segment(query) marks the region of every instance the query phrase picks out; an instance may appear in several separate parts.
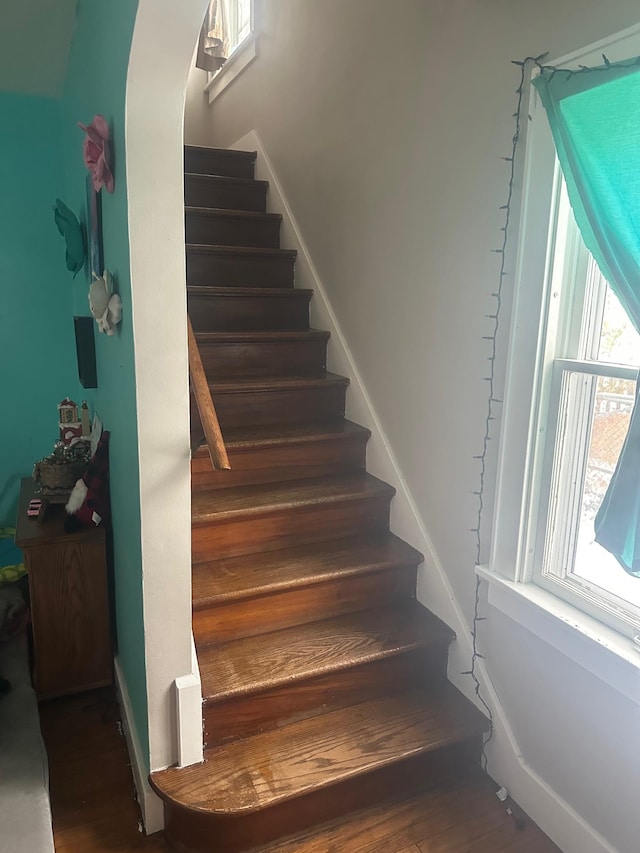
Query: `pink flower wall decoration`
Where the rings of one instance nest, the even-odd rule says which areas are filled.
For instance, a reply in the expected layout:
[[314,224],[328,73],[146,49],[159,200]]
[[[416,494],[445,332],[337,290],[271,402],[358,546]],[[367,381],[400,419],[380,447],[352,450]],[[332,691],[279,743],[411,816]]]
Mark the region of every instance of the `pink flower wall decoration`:
[[114,176],[110,169],[109,130],[105,117],[99,114],[94,116],[93,121],[87,126],[77,123],[86,134],[83,144],[83,159],[92,177],[92,181],[95,191],[99,192],[104,185],[108,193],[114,192]]

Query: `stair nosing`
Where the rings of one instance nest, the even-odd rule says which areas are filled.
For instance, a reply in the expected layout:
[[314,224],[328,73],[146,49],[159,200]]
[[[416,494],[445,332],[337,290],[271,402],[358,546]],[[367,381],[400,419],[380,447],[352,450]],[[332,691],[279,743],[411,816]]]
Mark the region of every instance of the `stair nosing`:
[[[333,505],[356,500],[370,500],[382,497],[392,499],[396,492],[395,488],[367,473],[361,477],[362,484],[366,484],[370,491],[369,495],[347,485],[353,478],[347,477],[343,478],[329,477],[307,479],[295,481],[295,486],[299,489],[302,484],[313,486],[321,483],[345,481],[346,491],[323,496],[312,494],[292,500],[275,499],[273,502],[250,506],[225,509],[221,508],[201,516],[192,516],[191,527],[202,527],[244,517],[258,516],[290,510],[301,510],[308,507]],[[232,491],[248,491],[252,488],[261,489],[265,495],[275,492],[274,484],[270,483],[254,487],[240,486],[224,490],[227,495]],[[219,489],[210,490],[204,489],[196,493],[197,497],[211,493],[221,498]],[[294,491],[294,485],[288,481],[282,491]]]
[[221,181],[233,185],[249,187],[255,186],[266,190],[269,186],[269,181],[249,178],[243,178],[228,176],[194,172],[185,172],[185,177],[211,180],[214,181]]
[[217,395],[222,394],[247,393],[263,393],[289,389],[320,388],[339,385],[348,386],[350,382],[349,378],[325,371],[316,374],[304,375],[278,375],[266,377],[254,376],[240,376],[223,379],[208,381],[209,388]]
[[[213,207],[189,205],[185,204],[184,208],[186,214],[209,217],[216,217],[229,219],[254,220],[281,223],[283,218],[281,214],[259,211]],[[191,245],[203,245],[201,244],[188,244]],[[240,248],[250,248],[241,246]]]
[[232,158],[256,160],[257,156],[257,150],[247,151],[229,148],[222,148],[214,146],[209,146],[194,144],[184,144],[184,150],[194,150],[212,152],[228,155]]
[[[368,440],[371,436],[371,430],[358,424],[348,421],[344,421],[349,424],[348,432],[338,432],[320,431],[311,433],[307,432],[303,433],[262,438],[243,439],[225,438],[225,445],[229,451],[238,451],[268,447],[278,447],[299,444],[311,444],[315,442],[348,440],[354,438]],[[192,458],[202,456],[208,458],[208,450],[206,446],[200,446]],[[319,424],[321,428],[327,424]]]
[[260,296],[271,297],[275,298],[284,296],[296,298],[303,298],[310,299],[313,294],[313,290],[305,288],[287,287],[248,287],[240,286],[222,287],[202,285],[187,285],[186,289],[188,294],[199,296],[217,296],[221,297]]
[[194,243],[185,243],[186,252],[210,254],[224,254],[233,255],[237,254],[244,255],[249,257],[263,255],[271,257],[295,260],[297,256],[297,250],[276,248],[239,246],[220,244]]
[[[406,546],[406,554],[377,561],[364,558],[350,566],[332,571],[328,568],[318,571],[297,576],[292,576],[284,580],[273,579],[261,586],[257,585],[249,586],[230,591],[196,598],[196,592],[193,593],[192,604],[193,610],[205,610],[209,608],[266,596],[292,589],[302,589],[327,583],[342,578],[351,578],[365,575],[416,567],[424,561],[424,556],[418,551],[389,532],[384,536]],[[213,571],[218,560],[207,560],[194,563],[192,568],[198,571],[198,567],[203,571]],[[350,537],[343,540],[332,540],[332,544],[337,545],[354,541],[359,537]],[[288,552],[305,551],[314,546],[305,545],[298,548],[282,549]],[[246,554],[239,557],[223,559],[222,562],[227,563],[231,560],[247,560]]]
[[222,343],[239,341],[244,342],[258,342],[285,341],[326,340],[330,339],[330,332],[311,328],[302,330],[240,330],[200,332],[195,333],[198,343]]
[[[412,641],[396,644],[389,648],[370,649],[359,657],[346,657],[338,662],[333,660],[305,669],[300,669],[274,678],[250,681],[218,693],[212,692],[206,693],[206,678],[202,678],[203,700],[204,705],[213,706],[223,702],[272,690],[322,677],[331,673],[338,673],[423,649],[427,649],[442,643],[448,646],[453,638],[453,631],[449,636],[443,631],[441,636],[425,637],[415,637]],[[264,644],[265,638],[273,634],[292,634],[300,627],[306,628],[311,626],[306,625],[286,628],[260,635],[217,643],[208,643],[198,647],[201,662],[208,649],[212,654],[218,651],[223,654],[226,646],[246,640],[254,641],[259,638]],[[369,609],[321,620],[313,624],[345,622],[356,617],[360,613],[369,615],[389,609],[388,607],[374,607]],[[413,605],[396,606],[398,610],[405,611],[407,618],[413,618],[419,605],[412,599]]]

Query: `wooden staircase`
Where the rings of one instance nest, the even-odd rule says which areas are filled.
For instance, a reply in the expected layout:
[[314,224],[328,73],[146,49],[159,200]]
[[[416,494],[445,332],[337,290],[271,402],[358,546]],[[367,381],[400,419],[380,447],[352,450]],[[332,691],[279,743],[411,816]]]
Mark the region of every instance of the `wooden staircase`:
[[[277,842],[292,833],[305,832],[309,851],[361,851],[349,815],[378,824],[385,809],[394,815],[395,833],[414,802],[422,815],[428,798],[447,788],[477,792],[476,772],[486,720],[446,679],[446,659],[453,631],[415,601],[416,573],[423,556],[389,532],[389,506],[395,490],[364,471],[367,430],[343,418],[348,380],[325,371],[328,333],[309,329],[309,290],[294,289],[295,252],[279,248],[280,216],[266,213],[267,184],[253,179],[255,153],[186,147],[185,166],[188,307],[231,463],[231,471],[214,471],[205,447],[196,450],[192,462],[193,627],[203,685],[205,757],[203,764],[153,773],[150,782],[165,802],[166,834],[177,851],[235,853],[253,848],[299,850],[303,842]],[[192,409],[192,433],[199,435],[198,413]],[[331,820],[340,822],[327,829],[313,828]]]

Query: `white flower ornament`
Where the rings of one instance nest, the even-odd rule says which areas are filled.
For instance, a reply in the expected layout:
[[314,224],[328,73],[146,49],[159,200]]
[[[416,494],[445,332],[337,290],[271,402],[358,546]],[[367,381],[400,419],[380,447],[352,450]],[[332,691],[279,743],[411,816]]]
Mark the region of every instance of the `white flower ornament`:
[[104,270],[103,276],[99,277],[94,273],[94,279],[90,285],[88,298],[91,312],[96,320],[100,331],[110,336],[114,334],[114,327],[120,322],[122,314],[122,303],[119,295],[113,293],[113,286],[111,276],[108,270]]

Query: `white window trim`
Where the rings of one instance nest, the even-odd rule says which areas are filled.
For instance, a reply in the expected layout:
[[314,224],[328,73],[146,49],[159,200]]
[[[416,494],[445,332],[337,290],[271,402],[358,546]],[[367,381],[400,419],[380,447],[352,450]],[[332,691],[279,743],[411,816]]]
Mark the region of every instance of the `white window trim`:
[[257,36],[253,31],[236,49],[218,73],[209,80],[205,87],[208,97],[209,104],[212,104],[215,100],[245,69],[257,57]]
[[[502,425],[489,565],[477,567],[478,575],[489,583],[489,603],[561,651],[620,692],[640,705],[640,635],[630,640],[532,582],[530,563],[526,553],[530,525],[534,523],[535,496],[532,488],[543,454],[534,455],[534,430],[542,429],[537,422],[542,385],[541,372],[547,290],[550,280],[547,249],[550,229],[550,212],[555,206],[557,188],[555,148],[543,109],[534,90],[529,86],[523,105],[523,114],[533,116],[523,135],[525,154],[521,165],[522,193],[519,226],[519,241],[515,257],[515,290],[510,332]],[[561,67],[600,64],[603,52],[613,62],[640,53],[640,24],[581,50],[548,62]]]
[[568,657],[630,700],[640,705],[640,651],[634,643],[617,632],[533,583],[517,583],[500,577],[483,566],[477,568],[478,575],[489,583],[489,603],[507,616]]

